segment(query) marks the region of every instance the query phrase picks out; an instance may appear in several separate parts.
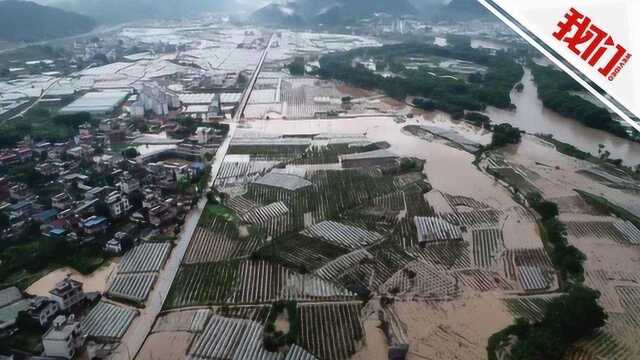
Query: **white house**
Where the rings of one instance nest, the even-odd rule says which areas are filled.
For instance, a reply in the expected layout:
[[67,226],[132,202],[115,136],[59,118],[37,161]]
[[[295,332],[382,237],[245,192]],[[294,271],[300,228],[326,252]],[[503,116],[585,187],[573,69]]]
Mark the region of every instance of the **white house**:
[[45,356],[57,358],[72,359],[75,355],[77,350],[83,346],[83,338],[79,322],[76,322],[72,314],[68,319],[64,316],[58,316],[53,322],[53,326],[43,335],[42,340]]

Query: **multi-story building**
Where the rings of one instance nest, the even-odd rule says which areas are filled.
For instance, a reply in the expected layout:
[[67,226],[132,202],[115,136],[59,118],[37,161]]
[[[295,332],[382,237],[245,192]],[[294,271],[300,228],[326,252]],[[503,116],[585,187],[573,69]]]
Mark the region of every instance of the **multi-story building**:
[[127,214],[127,212],[132,208],[126,195],[124,195],[121,193],[116,191],[113,192],[107,197],[106,202],[109,207],[110,213],[113,218],[118,218]]
[[69,309],[86,298],[83,291],[83,284],[75,280],[67,278],[57,283],[54,289],[50,290],[51,299],[57,302],[61,311],[65,311]]
[[52,318],[60,312],[60,307],[57,301],[52,300],[46,297],[35,297],[31,302],[28,312],[32,319],[39,323],[42,327],[46,326],[51,320]]
[[140,189],[140,184],[139,180],[134,177],[129,173],[125,172],[120,179],[120,182],[116,186],[123,192],[128,195]]
[[80,323],[74,320],[73,315],[68,318],[64,316],[59,316],[54,319],[52,327],[43,335],[42,340],[45,356],[54,358],[73,359],[78,349],[79,349],[83,346],[84,340],[80,327]]
[[173,205],[173,201],[174,200],[170,199],[149,210],[149,222],[155,226],[160,226],[168,223],[176,219],[177,215],[177,207]]
[[61,211],[63,211],[69,208],[72,203],[72,199],[71,198],[68,194],[64,193],[59,193],[61,194],[56,195],[51,198],[52,206],[52,207]]
[[109,227],[109,223],[107,219],[103,217],[99,216],[92,216],[88,218],[81,221],[80,226],[84,231],[88,235],[94,235],[100,233],[105,232],[108,227]]

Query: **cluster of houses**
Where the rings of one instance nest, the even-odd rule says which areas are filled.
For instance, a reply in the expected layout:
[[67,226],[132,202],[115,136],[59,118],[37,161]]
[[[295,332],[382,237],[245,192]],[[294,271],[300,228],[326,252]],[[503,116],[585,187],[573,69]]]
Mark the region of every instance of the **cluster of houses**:
[[[25,314],[24,321],[29,321],[32,326],[47,329],[42,336],[43,357],[50,358],[73,359],[77,350],[83,346],[85,339],[80,328],[80,324],[76,319],[75,314],[83,311],[88,305],[99,298],[99,294],[83,292],[83,284],[70,278],[66,278],[56,284],[54,288],[49,291],[49,296],[25,297],[18,288],[12,287],[0,290],[0,337],[11,336],[17,327],[20,315]],[[19,326],[26,326],[22,322]]]
[[40,224],[43,235],[77,241],[91,241],[106,234],[114,222],[127,223],[142,228],[163,228],[175,224],[178,217],[192,206],[198,195],[198,190],[178,191],[180,184],[192,184],[201,177],[206,175],[207,163],[214,156],[206,157],[204,153],[215,154],[216,146],[223,138],[218,131],[208,127],[199,127],[190,139],[176,146],[162,147],[161,151],[151,151],[133,158],[128,158],[122,153],[104,151],[101,147],[110,136],[109,131],[119,131],[120,125],[113,129],[114,121],[103,120],[98,127],[87,124],[80,125],[78,135],[74,140],[66,143],[54,144],[46,142],[34,143],[27,137],[18,148],[4,151],[1,159],[12,159],[6,165],[30,161],[37,176],[51,181],[46,183],[28,184],[9,177],[0,178],[0,211],[6,215],[11,225],[2,235],[8,237],[18,234],[23,224],[33,220]]

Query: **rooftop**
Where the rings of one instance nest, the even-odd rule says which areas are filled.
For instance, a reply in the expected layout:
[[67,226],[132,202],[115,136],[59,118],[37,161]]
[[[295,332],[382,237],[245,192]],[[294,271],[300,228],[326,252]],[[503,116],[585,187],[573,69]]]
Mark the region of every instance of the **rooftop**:
[[348,160],[358,160],[373,159],[394,158],[398,158],[397,155],[386,150],[376,150],[362,153],[358,153],[342,155],[340,157],[341,161]]
[[0,308],[4,307],[21,299],[22,299],[22,295],[20,291],[17,287],[10,287],[2,290],[0,290]]
[[53,321],[56,323],[61,325],[57,326],[52,326],[43,336],[43,340],[65,340],[79,327],[79,323],[67,320],[64,316],[59,316]]
[[295,191],[312,186],[314,184],[309,181],[301,177],[295,175],[280,173],[269,173],[254,182],[254,184],[282,188],[291,191]]
[[69,114],[81,112],[100,113],[105,113],[113,111],[120,104],[126,99],[129,94],[129,91],[105,91],[103,92],[91,92],[84,95],[64,108],[60,112],[63,114]]
[[98,216],[93,216],[83,221],[83,226],[86,227],[91,227],[99,225],[106,222],[107,220],[106,218]]
[[216,95],[212,93],[196,93],[194,94],[181,94],[179,97],[180,102],[186,105],[210,105],[213,101]]

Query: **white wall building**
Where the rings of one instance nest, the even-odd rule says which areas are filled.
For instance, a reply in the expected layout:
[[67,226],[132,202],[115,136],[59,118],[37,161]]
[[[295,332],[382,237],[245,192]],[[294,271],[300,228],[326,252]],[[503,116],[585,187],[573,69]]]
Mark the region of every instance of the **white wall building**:
[[53,322],[53,326],[43,335],[42,340],[45,356],[59,358],[70,359],[74,358],[77,350],[83,346],[83,337],[80,327],[80,323],[76,321],[72,314],[68,319],[64,316],[58,316]]

